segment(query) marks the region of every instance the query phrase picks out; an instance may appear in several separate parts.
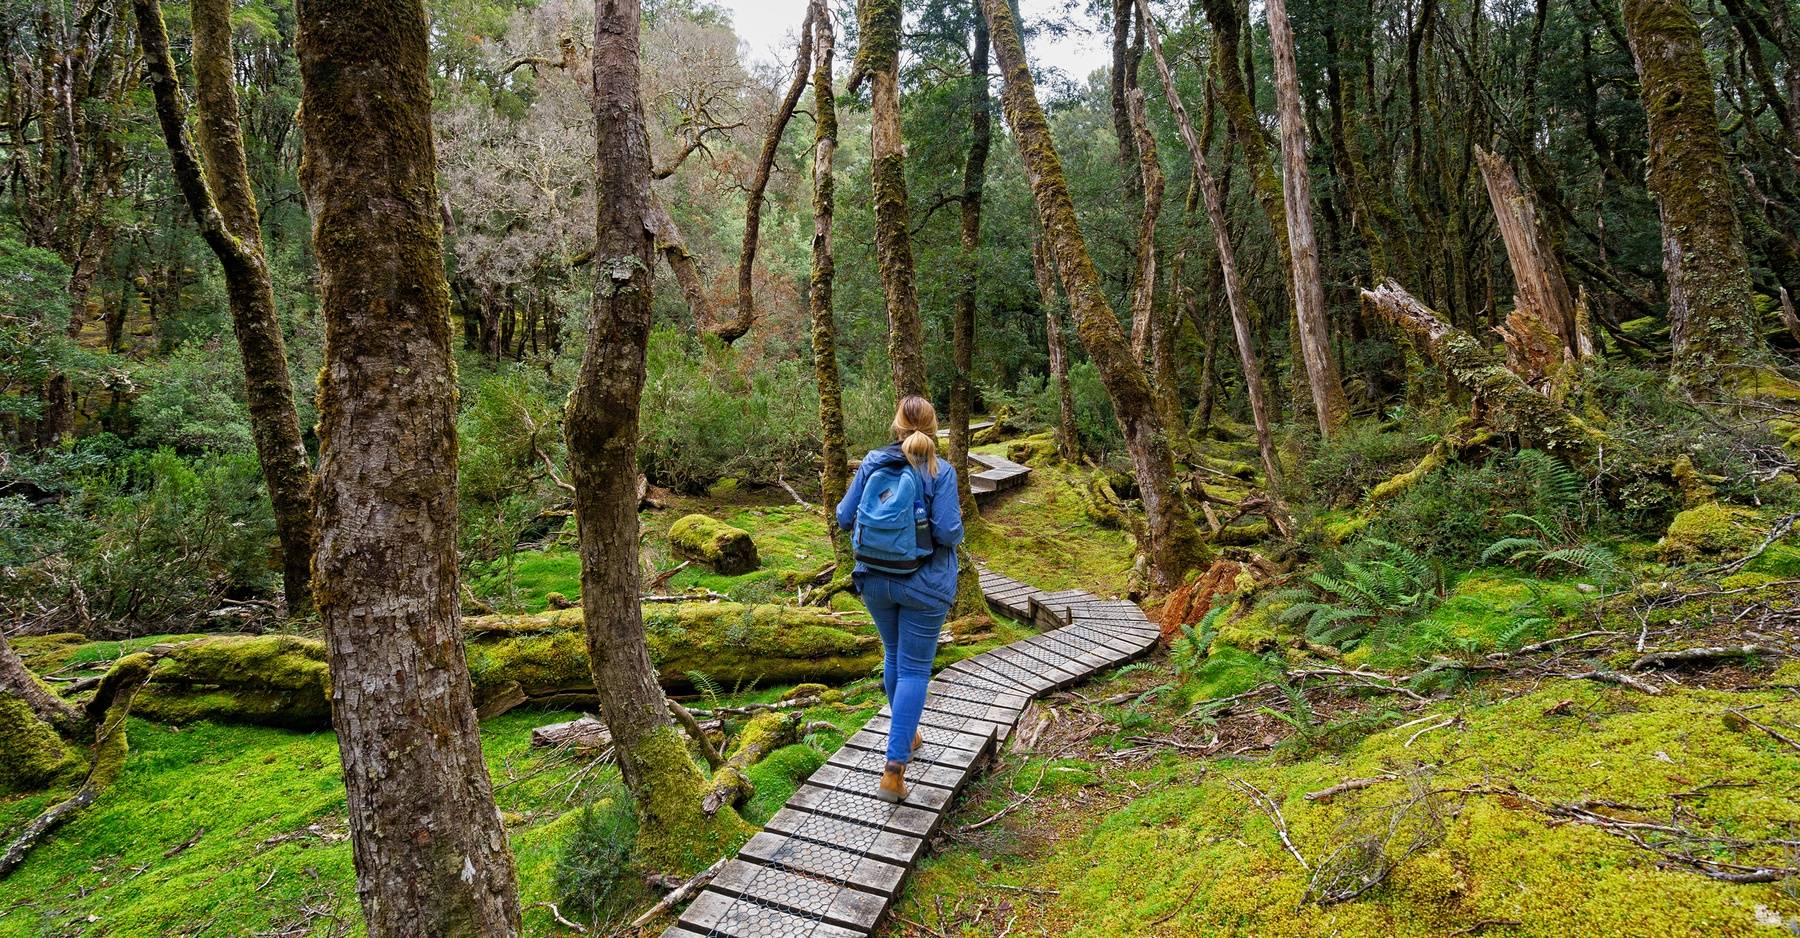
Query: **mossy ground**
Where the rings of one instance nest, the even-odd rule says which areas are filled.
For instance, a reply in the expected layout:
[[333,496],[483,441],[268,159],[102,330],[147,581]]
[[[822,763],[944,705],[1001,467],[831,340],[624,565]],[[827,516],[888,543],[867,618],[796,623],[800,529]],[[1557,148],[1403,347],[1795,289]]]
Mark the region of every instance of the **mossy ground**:
[[[1556,822],[1512,797],[1447,791],[1510,786],[1549,803],[1600,799],[1637,808],[1612,812],[1636,820],[1679,823],[1731,838],[1791,837],[1800,820],[1800,757],[1763,733],[1726,731],[1720,717],[1729,708],[1758,705],[1770,720],[1800,720],[1800,701],[1778,687],[1739,694],[1697,690],[1652,697],[1586,682],[1551,682],[1437,704],[1417,715],[1455,721],[1422,736],[1398,717],[1341,751],[1305,753],[1286,746],[1269,755],[1204,760],[1161,746],[1150,755],[1120,756],[1136,744],[1102,732],[1097,745],[1039,744],[1052,757],[1012,758],[947,822],[953,827],[985,816],[1028,790],[1035,800],[997,825],[928,860],[896,913],[947,935],[1116,936],[1175,935],[1445,935],[1478,928],[1485,934],[1559,936],[1770,935],[1769,921],[1800,922],[1800,897],[1778,885],[1732,885],[1704,878],[1591,826]],[[1315,867],[1356,832],[1385,830],[1391,808],[1426,790],[1445,821],[1443,839],[1400,862],[1383,885],[1352,901],[1327,906],[1305,900],[1310,877],[1281,845],[1273,824],[1238,783],[1251,783],[1280,805],[1295,844]],[[1322,803],[1301,796],[1352,778],[1399,772],[1435,764],[1414,783],[1390,781]],[[1778,850],[1738,860],[1785,863]],[[1137,732],[1162,737],[1168,726]]]
[[[1047,590],[1079,588],[1103,595],[1124,594],[1135,557],[1135,545],[1129,532],[1100,526],[1087,514],[1087,471],[1058,461],[1040,460],[1032,464],[1032,476],[1024,487],[1000,495],[983,507],[981,521],[969,526],[967,542],[972,553],[990,569]],[[979,454],[1006,455],[1005,443],[973,448]]]

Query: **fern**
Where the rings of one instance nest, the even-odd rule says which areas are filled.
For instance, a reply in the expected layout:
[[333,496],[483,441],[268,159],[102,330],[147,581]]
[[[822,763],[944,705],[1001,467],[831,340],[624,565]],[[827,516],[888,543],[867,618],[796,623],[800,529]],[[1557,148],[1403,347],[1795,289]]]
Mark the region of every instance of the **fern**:
[[1502,554],[1509,554],[1508,562],[1516,561],[1529,554],[1542,551],[1545,546],[1544,539],[1537,537],[1528,537],[1514,536],[1500,539],[1487,547],[1481,555],[1480,562],[1484,564],[1492,562],[1494,558]]
[[722,687],[708,675],[697,669],[686,671],[686,676],[707,702],[709,708],[718,708],[722,695]]
[[1580,504],[1585,485],[1583,477],[1563,462],[1540,450],[1526,448],[1515,455],[1514,461],[1525,473],[1532,485],[1534,503],[1540,514],[1556,517],[1560,521],[1570,520],[1580,512]]

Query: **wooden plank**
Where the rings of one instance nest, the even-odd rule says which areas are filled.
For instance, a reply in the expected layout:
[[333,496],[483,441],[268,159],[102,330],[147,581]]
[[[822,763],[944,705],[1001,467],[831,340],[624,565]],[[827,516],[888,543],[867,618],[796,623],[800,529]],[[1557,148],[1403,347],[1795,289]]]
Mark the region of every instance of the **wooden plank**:
[[[991,742],[992,732],[984,728],[976,732],[921,723],[918,731],[927,744],[976,752],[984,751]],[[889,721],[886,717],[875,717],[868,721],[861,732],[877,735],[884,740],[888,737]]]
[[1081,680],[1088,672],[1077,666],[1070,664],[1065,656],[1039,650],[1035,652],[1009,645],[990,652],[995,660],[1039,675],[1045,679],[1058,679],[1058,687]]
[[[955,769],[964,769],[978,761],[986,751],[947,747],[932,742],[932,734],[924,734],[927,738],[926,744],[914,753],[912,763],[926,763],[945,766]],[[876,733],[866,730],[860,730],[845,741],[844,748],[879,753],[885,758],[887,747],[887,737],[885,733]]]
[[768,938],[772,936],[798,936],[802,938],[865,938],[867,931],[858,931],[820,922],[782,910],[743,900],[709,888],[684,911],[680,919],[682,925],[704,934],[714,934],[739,938]]
[[[1000,724],[926,710],[922,711],[918,731],[923,735],[928,735],[934,730],[971,735],[990,739],[1010,733],[1011,723]],[[891,721],[887,714],[878,714],[865,726],[868,730],[886,735],[890,733]]]
[[939,816],[936,811],[904,804],[894,804],[875,798],[803,783],[788,800],[787,807],[840,818],[869,826],[922,838],[928,837],[935,827]]
[[840,850],[867,856],[901,866],[910,866],[923,850],[924,842],[921,838],[895,831],[889,831],[834,816],[783,807],[765,825],[765,830],[791,837],[828,845]]
[[[808,784],[875,798],[882,777],[880,772],[862,772],[827,763],[814,772],[807,780]],[[952,790],[909,779],[908,789],[909,795],[905,804],[940,813],[953,795]]]
[[[970,775],[971,765],[955,766],[933,762],[927,762],[915,757],[908,765],[905,777],[909,785],[916,784],[926,784],[954,791]],[[841,748],[828,759],[827,765],[879,776],[885,770],[885,752],[870,750]]]
[[939,680],[934,680],[928,684],[928,701],[934,697],[944,697],[989,704],[1014,710],[1022,710],[1030,703],[1030,696],[1015,692],[984,689],[964,683],[955,683]]
[[715,877],[709,888],[718,892],[750,899],[832,924],[862,932],[872,929],[886,907],[886,898],[873,893],[850,888],[838,882],[772,867],[732,859]]
[[898,891],[907,871],[906,867],[814,842],[763,831],[752,837],[739,852],[739,857],[759,863],[827,878],[880,896],[891,897]]
[[1035,696],[1048,688],[1035,681],[1026,682],[1002,675],[997,669],[989,667],[985,660],[977,656],[958,662],[939,673],[947,679],[979,681],[993,687],[1012,690],[1030,696]]

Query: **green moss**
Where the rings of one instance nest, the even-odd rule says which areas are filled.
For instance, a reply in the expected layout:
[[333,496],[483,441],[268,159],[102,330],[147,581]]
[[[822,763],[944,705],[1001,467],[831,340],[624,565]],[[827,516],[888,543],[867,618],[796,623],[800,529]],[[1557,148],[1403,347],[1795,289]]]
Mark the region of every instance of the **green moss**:
[[1214,650],[1183,687],[1182,694],[1190,703],[1194,703],[1238,694],[1279,676],[1279,668],[1264,658],[1236,647],[1214,645]]
[[330,724],[330,676],[323,642],[291,635],[258,636],[210,636],[175,644],[157,662],[150,684],[140,693],[136,712],[145,717],[178,724],[201,719],[296,728],[318,728]]
[[755,543],[748,532],[702,514],[692,514],[678,520],[670,529],[668,536],[671,549],[677,556],[705,564],[716,572],[729,575],[741,574],[756,569],[760,564]]
[[1406,667],[1423,657],[1441,653],[1479,654],[1514,647],[1539,636],[1555,621],[1578,610],[1588,599],[1572,581],[1544,581],[1501,570],[1478,570],[1464,575],[1441,603],[1421,619],[1390,627],[1377,627],[1376,641],[1368,644],[1356,661],[1377,666]]
[[754,795],[740,808],[740,814],[747,823],[761,826],[782,807],[799,785],[825,762],[825,756],[808,745],[797,743],[776,750],[749,768],[746,773],[754,787]]
[[1674,561],[1693,561],[1730,552],[1746,552],[1760,541],[1758,514],[1752,509],[1715,502],[1708,502],[1679,512],[1670,523],[1658,546],[1663,558]]
[[639,862],[648,870],[685,874],[695,873],[738,847],[751,833],[750,827],[729,806],[708,817],[700,808],[707,784],[689,753],[685,737],[673,725],[659,727],[632,747],[629,756],[635,763],[631,776],[636,778],[640,828],[637,844]]
[[1087,515],[1086,470],[1079,466],[1058,462],[1037,463],[1027,484],[984,507],[980,519],[968,525],[967,544],[974,556],[990,569],[1047,590],[1080,588],[1102,595],[1118,595],[1125,592],[1137,549],[1128,531],[1103,526]]
[[84,760],[67,745],[53,727],[39,719],[23,699],[7,694],[0,694],[0,739],[6,740],[0,747],[0,795],[41,789],[67,777],[84,766]]

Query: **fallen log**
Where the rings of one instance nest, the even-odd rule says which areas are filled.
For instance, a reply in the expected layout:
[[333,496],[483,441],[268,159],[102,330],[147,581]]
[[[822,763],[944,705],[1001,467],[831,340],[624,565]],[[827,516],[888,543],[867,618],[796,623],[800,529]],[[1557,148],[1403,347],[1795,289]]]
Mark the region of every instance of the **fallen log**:
[[1666,668],[1709,663],[1730,659],[1743,659],[1760,656],[1775,656],[1781,654],[1780,650],[1769,646],[1754,644],[1729,646],[1706,646],[1645,654],[1632,663],[1631,670],[1640,671],[1652,668]]

